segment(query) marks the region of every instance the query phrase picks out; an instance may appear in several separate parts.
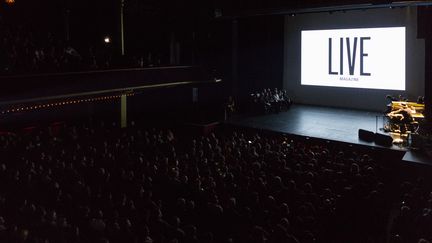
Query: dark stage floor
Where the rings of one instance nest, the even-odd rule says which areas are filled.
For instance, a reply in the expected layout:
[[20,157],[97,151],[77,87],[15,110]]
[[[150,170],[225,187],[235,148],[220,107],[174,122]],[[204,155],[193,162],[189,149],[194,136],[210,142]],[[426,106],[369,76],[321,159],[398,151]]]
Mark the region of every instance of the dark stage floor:
[[[251,116],[238,116],[230,119],[226,123],[232,125],[273,131],[302,136],[355,144],[384,148],[401,151],[407,151],[405,161],[418,163],[432,165],[430,159],[423,156],[413,156],[413,152],[406,147],[395,145],[388,147],[384,147],[373,142],[369,142],[359,139],[357,130],[362,129],[374,132],[384,133],[379,130],[382,126],[382,113],[376,112],[354,110],[305,105],[293,105],[289,110],[275,114]],[[378,117],[378,130],[377,129],[377,115]],[[411,157],[416,158],[411,160]]]
[[[256,116],[234,117],[226,123],[231,124],[274,131],[304,136],[324,139],[349,143],[367,145],[381,147],[373,143],[359,140],[358,135],[358,130],[362,129],[376,132],[376,116],[382,117],[382,113],[374,112],[325,107],[303,105],[294,105],[287,111],[274,114]],[[391,149],[402,150],[406,149],[398,146],[392,146]]]
[[[382,113],[365,111],[353,110],[315,106],[303,105],[294,105],[287,111],[276,114],[261,115],[255,116],[235,117],[227,122],[230,124],[262,129],[292,134],[309,137],[319,138],[336,141],[374,146],[380,146],[373,143],[363,141],[358,139],[358,130],[362,129],[375,132],[376,128],[376,117],[382,115]],[[402,147],[396,146],[392,146],[391,149],[406,150]]]

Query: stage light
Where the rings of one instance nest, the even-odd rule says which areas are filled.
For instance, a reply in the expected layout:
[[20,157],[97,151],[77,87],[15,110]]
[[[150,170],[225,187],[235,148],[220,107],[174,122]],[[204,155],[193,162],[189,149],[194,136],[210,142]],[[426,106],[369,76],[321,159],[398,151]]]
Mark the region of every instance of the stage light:
[[5,0],[5,3],[9,5],[11,5],[15,4],[15,0]]
[[107,44],[111,43],[111,40],[109,36],[107,36],[104,38],[104,42]]

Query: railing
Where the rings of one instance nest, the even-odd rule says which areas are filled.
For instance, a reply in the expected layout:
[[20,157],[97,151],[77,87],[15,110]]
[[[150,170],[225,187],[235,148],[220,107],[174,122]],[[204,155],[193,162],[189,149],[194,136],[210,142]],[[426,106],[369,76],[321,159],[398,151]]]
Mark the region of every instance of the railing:
[[28,75],[6,76],[0,77],[0,82],[2,86],[0,90],[0,105],[45,99],[99,94],[106,93],[120,92],[130,90],[136,90],[148,88],[156,88],[177,85],[193,84],[217,82],[217,80],[201,67],[191,66],[174,66],[170,67],[162,67],[131,69],[124,69],[84,72],[64,73],[46,74]]

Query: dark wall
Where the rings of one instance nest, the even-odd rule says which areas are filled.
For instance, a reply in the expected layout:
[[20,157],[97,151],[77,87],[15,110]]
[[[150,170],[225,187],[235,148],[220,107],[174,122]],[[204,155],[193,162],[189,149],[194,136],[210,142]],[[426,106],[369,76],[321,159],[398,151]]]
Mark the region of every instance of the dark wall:
[[283,72],[284,34],[284,16],[268,16],[243,19],[238,19],[238,94],[242,97],[249,95],[250,92],[264,88],[270,88],[275,87],[282,88]]
[[[145,90],[129,98],[128,102],[129,116],[136,120],[157,120],[165,122],[205,122],[219,120],[223,119],[223,92],[224,90],[223,83],[214,83],[208,84],[188,85],[176,87],[163,88],[151,90]],[[196,93],[196,100],[194,100],[194,88]]]
[[432,27],[430,23],[432,23],[432,7],[418,7],[418,38],[425,38],[425,93],[426,113],[429,120],[431,119],[432,112],[431,108],[432,104]]
[[224,86],[223,93],[225,98],[231,95],[236,96],[238,101],[245,101],[251,92],[265,88],[283,87],[283,66],[284,44],[284,16],[265,16],[258,17],[214,20],[211,26],[210,38],[212,43],[205,54],[208,66],[214,67],[216,75],[224,80]]

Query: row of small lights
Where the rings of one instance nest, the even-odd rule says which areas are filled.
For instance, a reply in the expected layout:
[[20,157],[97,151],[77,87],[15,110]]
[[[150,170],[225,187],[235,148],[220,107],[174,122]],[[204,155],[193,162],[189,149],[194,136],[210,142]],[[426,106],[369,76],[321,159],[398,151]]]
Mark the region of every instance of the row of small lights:
[[[9,114],[17,112],[28,111],[40,109],[45,108],[56,107],[75,104],[79,104],[81,103],[98,101],[109,100],[120,98],[123,96],[121,95],[112,95],[110,96],[106,96],[93,98],[81,99],[74,100],[68,101],[64,101],[52,103],[35,105],[28,106],[17,108],[12,108],[7,110],[3,110],[0,114]],[[124,95],[128,96],[127,97],[135,95],[133,93],[129,93]]]

